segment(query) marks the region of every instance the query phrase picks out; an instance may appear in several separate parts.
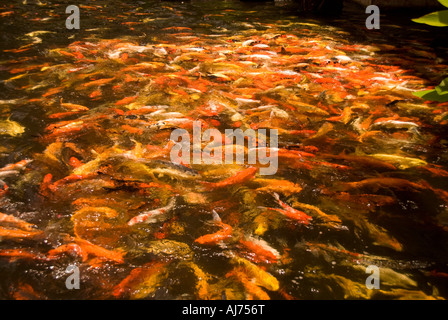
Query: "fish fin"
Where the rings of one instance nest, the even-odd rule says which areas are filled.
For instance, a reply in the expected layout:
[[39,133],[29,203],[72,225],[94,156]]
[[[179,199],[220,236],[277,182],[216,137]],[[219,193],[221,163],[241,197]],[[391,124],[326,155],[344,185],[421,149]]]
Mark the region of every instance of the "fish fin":
[[172,197],[169,201],[167,205],[169,207],[174,207],[176,202],[176,198],[174,197]]
[[227,246],[224,242],[220,241],[218,244],[218,248],[219,247],[222,249],[227,249],[228,247]]
[[231,250],[225,250],[221,252],[223,253],[223,255],[230,259],[232,259],[237,255]]
[[213,222],[216,223],[221,223],[222,221],[218,214],[214,209],[212,212]]

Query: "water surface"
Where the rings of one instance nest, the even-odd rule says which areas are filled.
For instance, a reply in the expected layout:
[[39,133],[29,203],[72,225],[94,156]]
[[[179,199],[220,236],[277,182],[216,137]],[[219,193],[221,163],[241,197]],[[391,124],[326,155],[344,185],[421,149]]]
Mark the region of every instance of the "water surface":
[[[428,299],[447,297],[447,178],[446,125],[447,105],[421,101],[411,93],[440,83],[447,69],[446,33],[412,23],[413,13],[382,17],[380,30],[366,30],[364,8],[348,5],[342,17],[330,20],[296,14],[294,7],[224,1],[161,2],[157,1],[90,1],[80,5],[81,29],[69,30],[65,28],[66,1],[11,1],[1,5],[0,48],[1,107],[0,164],[1,194],[0,297],[4,299]],[[191,133],[193,121],[200,121],[203,129],[277,129],[279,134],[279,167],[275,176],[262,176],[247,164],[217,165],[194,164],[184,167],[170,163],[170,133],[181,127]],[[366,289],[366,269],[370,264],[380,268],[381,287],[375,290]],[[158,208],[166,208],[156,221],[128,225],[132,218]],[[79,267],[80,290],[67,290],[68,265]]]

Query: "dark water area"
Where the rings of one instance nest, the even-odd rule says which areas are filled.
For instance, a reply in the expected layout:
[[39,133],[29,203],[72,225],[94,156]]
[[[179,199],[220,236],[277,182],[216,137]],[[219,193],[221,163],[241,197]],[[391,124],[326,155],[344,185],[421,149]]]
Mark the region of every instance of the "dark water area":
[[[447,73],[448,32],[444,29],[420,25],[410,20],[427,12],[409,11],[382,12],[380,30],[367,30],[365,8],[349,2],[340,17],[328,18],[298,13],[294,4],[257,3],[234,1],[92,1],[80,2],[19,0],[0,3],[0,299],[444,299],[448,297],[448,201],[447,104],[421,100],[411,93],[438,85]],[[227,142],[226,129],[278,130],[278,149],[270,148],[279,160],[275,175],[260,175],[262,165],[243,163],[221,164],[191,163],[173,164],[171,133],[180,128],[192,135],[197,122],[205,129],[217,129]],[[74,4],[80,7],[80,30],[66,28],[66,6]],[[368,266],[379,267],[380,289],[368,289],[366,283]],[[78,269],[80,290],[66,288],[66,281],[72,275],[70,266]],[[239,144],[229,152],[248,154],[250,145]]]

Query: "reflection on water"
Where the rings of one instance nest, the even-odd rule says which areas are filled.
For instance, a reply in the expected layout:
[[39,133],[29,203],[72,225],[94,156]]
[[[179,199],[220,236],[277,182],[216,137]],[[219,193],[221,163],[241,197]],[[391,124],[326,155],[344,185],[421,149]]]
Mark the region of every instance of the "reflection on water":
[[[365,31],[363,9],[349,7],[340,19],[330,21],[296,16],[290,6],[219,1],[164,2],[154,1],[91,1],[81,5],[81,30],[66,30],[64,1],[12,1],[1,5],[0,176],[0,297],[8,299],[143,299],[371,299],[425,299],[446,297],[447,255],[447,159],[445,135],[447,104],[423,102],[411,93],[439,83],[446,68],[446,38],[412,23],[408,15],[393,21],[383,18],[381,31]],[[279,134],[278,171],[274,176],[261,176],[256,165],[181,165],[170,162],[171,132],[181,127],[191,134],[195,120],[205,129],[277,129]],[[377,290],[366,289],[367,266],[379,266],[382,286]],[[79,267],[80,291],[65,288],[68,265]],[[231,152],[248,152],[247,146],[237,145]]]

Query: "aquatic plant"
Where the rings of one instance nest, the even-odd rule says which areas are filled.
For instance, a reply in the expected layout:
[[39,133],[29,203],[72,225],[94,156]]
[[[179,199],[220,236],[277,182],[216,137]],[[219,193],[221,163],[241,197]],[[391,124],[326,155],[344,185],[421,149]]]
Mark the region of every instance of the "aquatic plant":
[[[433,101],[444,102],[448,102],[448,78],[446,78],[434,89],[415,92],[414,95],[427,100]],[[431,26],[440,27],[448,27],[448,10],[443,10],[434,12],[413,20],[414,22],[426,24]],[[438,0],[441,4],[448,8],[448,0]]]

